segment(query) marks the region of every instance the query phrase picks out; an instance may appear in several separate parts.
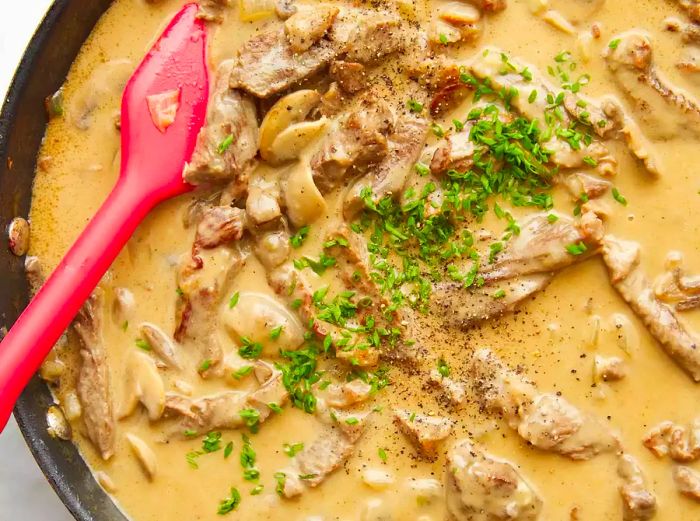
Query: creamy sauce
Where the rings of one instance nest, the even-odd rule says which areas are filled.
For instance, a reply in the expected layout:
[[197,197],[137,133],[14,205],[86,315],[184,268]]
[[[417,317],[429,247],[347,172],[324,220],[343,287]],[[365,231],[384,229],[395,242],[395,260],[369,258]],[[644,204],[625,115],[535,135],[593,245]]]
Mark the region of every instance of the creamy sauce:
[[[510,461],[543,498],[542,519],[563,519],[612,520],[622,519],[614,454],[601,454],[588,461],[573,461],[529,446],[501,420],[479,411],[478,400],[453,410],[438,399],[439,393],[425,388],[425,380],[394,368],[390,373],[392,385],[376,394],[368,406],[380,409],[345,465],[297,499],[281,499],[275,492],[274,473],[290,463],[282,444],[312,441],[319,429],[315,418],[290,406],[264,423],[251,440],[264,489],[260,495],[249,495],[256,483],[245,481],[239,459],[243,430],[222,430],[222,447],[232,440],[234,453],[225,460],[222,450],[197,457],[197,470],[188,465],[185,455],[201,448],[202,438],[171,438],[141,410],[117,422],[115,456],[104,462],[86,436],[79,417],[73,421],[74,440],[92,469],[107,474],[114,485],[113,497],[134,521],[169,519],[218,519],[217,505],[236,486],[243,498],[232,519],[445,520],[446,516],[443,479],[446,448],[467,435],[495,456]],[[611,286],[599,255],[560,272],[546,289],[516,311],[465,332],[440,326],[440,317],[420,318],[419,328],[428,333],[430,350],[448,363],[453,378],[468,381],[466,368],[471,352],[484,346],[493,349],[511,368],[521,364],[541,391],[560,392],[572,403],[600,417],[619,433],[626,452],[636,457],[658,502],[657,520],[700,519],[700,505],[678,494],[672,482],[670,459],[654,457],[641,443],[650,428],[665,420],[688,425],[698,414],[698,386],[667,356]],[[135,66],[181,1],[167,0],[153,5],[137,0],[117,0],[101,19],[72,68],[64,88],[66,117],[53,119],[48,127],[35,184],[31,215],[32,237],[30,254],[39,256],[46,271],[52,269],[111,189],[118,173],[119,135],[113,124],[121,93],[113,80],[95,82],[94,71],[118,60]],[[682,14],[662,0],[641,0],[633,4],[609,1],[590,14],[584,9],[569,11],[566,4],[590,5],[602,2],[551,1],[551,7],[569,15],[577,33],[588,33],[594,21],[603,34],[591,42],[590,60],[586,61],[577,48],[577,34],[564,33],[533,12],[527,1],[510,0],[506,11],[485,17],[484,33],[477,43],[450,48],[447,55],[465,60],[485,45],[497,45],[512,57],[545,72],[559,52],[570,49],[578,74],[589,73],[591,80],[584,90],[588,97],[616,94],[634,119],[635,111],[612,77],[601,55],[614,35],[636,27],[650,33],[654,46],[654,64],[670,83],[700,93],[675,65],[679,39],[664,30],[664,18]],[[647,174],[619,140],[606,142],[619,164],[613,183],[629,202],[626,207],[605,196],[613,212],[605,224],[607,232],[642,244],[642,267],[652,279],[663,272],[667,252],[680,249],[689,272],[700,266],[700,220],[697,216],[699,155],[697,138],[689,134],[651,143],[663,166],[658,180]],[[160,205],[143,223],[102,282],[106,292],[104,336],[113,396],[119,399],[128,354],[134,350],[140,322],[152,322],[170,334],[176,329],[176,266],[179,257],[190,250],[194,231],[183,226],[183,216],[196,193]],[[392,423],[391,408],[396,406],[412,411],[450,416],[456,423],[451,437],[441,444],[437,460],[426,461]],[[275,22],[273,17],[252,23],[240,23],[236,7],[231,7],[221,25],[212,24],[210,59],[213,67],[230,56],[260,27]],[[160,371],[167,391],[175,391],[180,379],[192,386],[194,397],[247,385],[230,378],[201,379],[197,371],[197,354],[182,352],[183,372]],[[267,284],[263,267],[253,255],[225,292],[222,315],[233,292],[255,291],[277,298]],[[331,194],[327,214],[313,224],[310,238],[291,257],[317,256],[327,227],[338,220],[338,194]],[[66,404],[79,363],[74,336],[56,355],[68,366],[56,390],[58,401]],[[594,355],[623,357],[628,375],[620,382],[593,382]],[[132,432],[148,443],[158,460],[154,479],[147,478],[124,436]],[[129,288],[136,302],[127,327],[113,318],[109,308],[115,288]],[[97,91],[99,96],[86,131],[73,124],[77,113]],[[371,487],[362,481],[364,472],[379,470],[390,476],[390,483]],[[574,205],[561,187],[555,189],[555,209],[569,215]],[[438,120],[447,128],[454,117],[467,115],[470,99]],[[490,212],[482,224],[471,224],[500,233],[505,225]],[[691,330],[700,328],[698,313],[692,310],[681,315]],[[226,353],[238,349],[232,336],[222,333]],[[415,6],[418,13],[430,13],[438,1]],[[509,209],[518,221],[532,209]],[[376,512],[383,508],[394,517],[378,517]]]

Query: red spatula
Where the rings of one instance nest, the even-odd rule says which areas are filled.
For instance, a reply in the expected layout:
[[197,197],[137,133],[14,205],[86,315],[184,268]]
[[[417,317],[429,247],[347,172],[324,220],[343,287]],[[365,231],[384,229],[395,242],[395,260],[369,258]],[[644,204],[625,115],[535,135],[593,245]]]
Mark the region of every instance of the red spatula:
[[[186,192],[192,188],[182,180],[183,165],[191,158],[198,132],[204,122],[209,89],[206,62],[206,36],[204,24],[196,18],[198,6],[189,3],[174,18],[128,82],[122,99],[121,116],[121,168],[119,180],[107,199],[75,243],[0,344],[0,431],[4,428],[19,395],[78,311],[147,213],[161,201]],[[151,114],[147,97],[151,101],[164,93],[171,99],[179,100],[173,123],[164,129]]]

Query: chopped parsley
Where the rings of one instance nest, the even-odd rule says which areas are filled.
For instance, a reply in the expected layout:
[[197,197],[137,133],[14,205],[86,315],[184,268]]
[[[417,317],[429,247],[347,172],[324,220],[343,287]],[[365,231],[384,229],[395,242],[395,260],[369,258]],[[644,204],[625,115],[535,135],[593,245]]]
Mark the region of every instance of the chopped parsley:
[[278,495],[282,496],[284,492],[285,485],[286,479],[286,474],[282,472],[278,472],[273,475],[276,481],[276,491]]
[[285,443],[283,446],[283,450],[285,454],[289,457],[293,457],[304,449],[304,444],[300,442],[301,443],[297,443],[289,444]]
[[353,426],[353,425],[357,425],[359,422],[360,421],[356,418],[354,417],[350,417],[345,420],[346,425],[347,424]]
[[246,425],[251,431],[251,432],[256,433],[259,429],[260,417],[260,413],[257,409],[253,408],[248,408],[240,411],[239,414],[244,421]]
[[574,244],[570,244],[566,246],[566,250],[569,254],[574,255],[581,255],[587,251],[587,246],[582,241],[578,241],[580,242]]
[[612,191],[612,195],[615,200],[616,201],[624,206],[627,206],[627,200],[619,191],[616,187],[613,187]]
[[230,493],[230,497],[225,499],[221,500],[217,513],[220,515],[224,515],[229,513],[237,509],[241,502],[241,496],[238,490],[232,487]]
[[234,142],[234,138],[233,134],[228,134],[219,144],[217,148],[217,153],[218,151],[219,155],[223,155],[229,148],[233,143]]
[[378,451],[378,455],[382,462],[386,463],[388,458],[386,450],[383,448],[379,448]]
[[225,459],[227,459],[232,454],[234,446],[233,442],[228,442],[224,450],[224,452],[223,454]]
[[239,292],[235,292],[232,296],[229,301],[229,309],[233,309],[237,304],[239,302],[240,294]]
[[271,330],[269,334],[269,338],[272,340],[276,340],[279,339],[284,328],[284,326],[283,325],[279,325]]
[[145,351],[151,351],[152,349],[151,345],[145,340],[140,338],[139,338],[135,340],[135,345],[139,348]]
[[617,49],[617,48],[621,42],[621,39],[613,39],[613,40],[609,42],[608,47],[613,50]]
[[310,226],[306,225],[298,229],[296,233],[290,237],[290,243],[293,248],[300,248],[308,236],[310,230]]
[[440,375],[444,377],[448,377],[450,374],[450,369],[446,362],[443,358],[439,358],[437,365],[437,369]]
[[212,364],[212,360],[208,359],[205,359],[200,365],[198,369],[199,372],[204,372],[206,371],[210,368]]
[[240,340],[242,347],[239,348],[238,352],[241,357],[247,359],[255,359],[259,358],[263,350],[263,346],[258,342],[252,342],[249,338],[245,337],[241,337]]
[[423,111],[424,105],[416,100],[412,99],[411,99],[407,101],[407,106],[410,111],[414,113],[419,113]]
[[232,375],[236,380],[239,380],[246,376],[248,376],[253,370],[253,366],[245,366],[233,372]]
[[502,289],[499,289],[495,292],[493,294],[493,298],[495,299],[499,299],[505,297],[506,293],[504,289],[500,288]]

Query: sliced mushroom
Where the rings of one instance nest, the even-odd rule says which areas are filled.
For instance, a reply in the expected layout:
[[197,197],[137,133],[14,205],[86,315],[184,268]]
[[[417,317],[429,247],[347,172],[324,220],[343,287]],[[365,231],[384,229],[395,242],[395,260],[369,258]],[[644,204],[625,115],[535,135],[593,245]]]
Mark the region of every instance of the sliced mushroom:
[[[291,350],[298,348],[304,342],[304,329],[299,319],[277,300],[265,294],[254,292],[240,292],[237,304],[232,309],[226,306],[223,319],[223,323],[235,336],[236,341],[244,337],[248,342],[259,343],[266,347],[267,355],[276,356],[281,348]],[[270,332],[281,326],[279,337],[274,340],[270,340]]]
[[153,480],[157,470],[157,459],[155,454],[151,448],[139,437],[128,432],[125,436],[134,454],[139,462],[142,469],[149,480]]
[[112,306],[112,315],[116,324],[124,328],[128,327],[128,322],[132,315],[135,307],[135,298],[132,292],[126,288],[119,287],[114,289],[114,300]]
[[157,326],[147,322],[140,324],[140,330],[141,334],[151,347],[153,351],[167,366],[178,369],[181,367],[176,355],[177,347],[175,340],[173,339]]
[[277,164],[293,160],[298,158],[302,151],[306,147],[322,134],[327,127],[329,120],[324,117],[317,120],[300,122],[290,126],[280,132],[274,140],[269,149],[268,161]]
[[313,222],[326,212],[327,208],[326,201],[314,182],[311,167],[305,162],[300,162],[290,173],[286,183],[285,196],[285,202],[287,209],[287,214],[294,226],[300,227]]
[[316,90],[306,89],[288,94],[277,101],[268,112],[261,123],[259,137],[259,147],[262,158],[273,163],[281,162],[275,155],[273,149],[274,142],[282,131],[295,124],[303,122],[312,110],[320,104],[320,95]]
[[121,419],[131,415],[140,401],[146,409],[150,420],[154,421],[160,418],[163,412],[165,403],[165,387],[154,362],[147,354],[134,350],[127,358],[122,399],[119,409],[118,417]]
[[29,248],[30,228],[28,221],[21,217],[16,217],[11,222],[8,228],[8,243],[10,251],[17,256],[21,256],[26,254]]
[[48,408],[46,416],[47,424],[47,431],[51,437],[69,441],[72,437],[72,429],[61,408],[56,405],[53,405]]

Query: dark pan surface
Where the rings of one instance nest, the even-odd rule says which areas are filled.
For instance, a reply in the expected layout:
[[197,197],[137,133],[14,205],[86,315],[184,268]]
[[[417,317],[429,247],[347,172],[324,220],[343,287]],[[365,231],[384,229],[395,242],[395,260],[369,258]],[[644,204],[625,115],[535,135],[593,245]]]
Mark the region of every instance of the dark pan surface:
[[[3,231],[3,242],[0,248],[0,326],[10,326],[27,303],[28,289],[24,277],[23,260],[12,256],[6,247],[4,230],[14,216],[28,216],[36,157],[44,134],[47,121],[43,105],[44,99],[60,87],[81,46],[103,12],[109,7],[111,0],[56,0],[29,44],[15,76],[0,114],[0,227]],[[21,430],[36,460],[57,493],[78,521],[125,521],[125,517],[97,484],[73,444],[50,438],[46,430],[45,411],[52,401],[47,385],[35,376],[17,403],[14,413]]]

